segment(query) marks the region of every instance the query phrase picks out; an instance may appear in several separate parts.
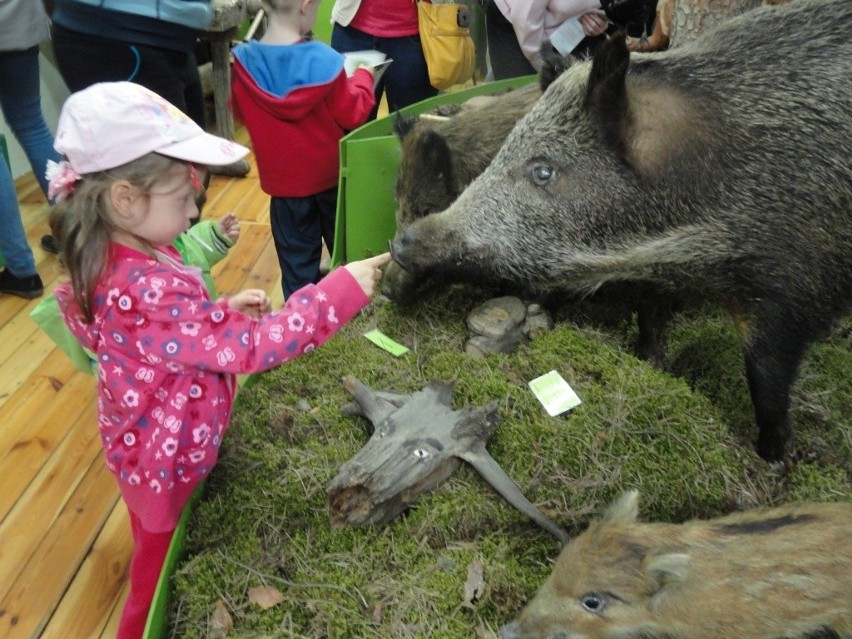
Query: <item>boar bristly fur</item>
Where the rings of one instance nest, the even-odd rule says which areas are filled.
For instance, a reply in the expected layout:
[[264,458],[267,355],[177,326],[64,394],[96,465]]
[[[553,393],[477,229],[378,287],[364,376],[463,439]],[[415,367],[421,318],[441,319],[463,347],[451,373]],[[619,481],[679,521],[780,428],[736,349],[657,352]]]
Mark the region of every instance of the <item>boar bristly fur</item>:
[[680,524],[637,522],[637,493],[624,494],[603,517],[563,548],[549,577],[513,623],[502,628],[503,639],[633,639],[638,637],[682,639],[801,639],[808,637],[852,637],[852,503],[802,504],[741,512],[710,520],[695,520]]
[[611,282],[644,282],[658,290],[719,303],[731,311],[743,339],[747,378],[759,431],[757,450],[768,461],[784,458],[791,436],[788,414],[790,391],[806,348],[852,305],[852,38],[852,3],[847,0],[798,0],[784,6],[760,8],[732,19],[688,45],[657,54],[628,54],[623,37],[614,37],[598,48],[593,60],[576,62],[556,78],[512,132],[490,166],[444,211],[412,223],[392,241],[392,254],[404,268],[484,273],[535,290],[592,292]]

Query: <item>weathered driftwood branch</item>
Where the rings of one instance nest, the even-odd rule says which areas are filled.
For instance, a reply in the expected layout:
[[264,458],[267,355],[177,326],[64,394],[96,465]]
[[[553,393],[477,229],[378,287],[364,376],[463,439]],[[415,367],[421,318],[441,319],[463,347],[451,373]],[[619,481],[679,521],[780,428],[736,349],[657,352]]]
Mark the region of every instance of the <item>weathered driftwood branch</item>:
[[389,522],[417,500],[422,493],[434,488],[452,474],[462,459],[470,463],[499,494],[564,544],[569,537],[529,501],[487,451],[485,445],[493,434],[498,422],[496,400],[480,408],[454,411],[451,406],[453,384],[433,381],[422,390],[409,395],[375,391],[349,375],[342,382],[356,401],[343,407],[346,413],[365,416],[375,427],[366,445],[350,460],[344,464],[327,489],[332,525],[355,525]]

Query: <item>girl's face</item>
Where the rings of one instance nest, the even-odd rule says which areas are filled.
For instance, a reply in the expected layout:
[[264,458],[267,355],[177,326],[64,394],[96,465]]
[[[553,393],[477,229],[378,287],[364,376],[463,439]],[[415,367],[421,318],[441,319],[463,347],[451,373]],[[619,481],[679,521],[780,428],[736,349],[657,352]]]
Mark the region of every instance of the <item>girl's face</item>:
[[137,198],[132,205],[137,208],[133,228],[127,229],[135,235],[153,245],[158,246],[170,245],[178,236],[189,228],[192,219],[198,217],[199,212],[195,202],[201,188],[200,173],[204,170],[185,163],[177,163],[161,179],[155,183],[148,194]]

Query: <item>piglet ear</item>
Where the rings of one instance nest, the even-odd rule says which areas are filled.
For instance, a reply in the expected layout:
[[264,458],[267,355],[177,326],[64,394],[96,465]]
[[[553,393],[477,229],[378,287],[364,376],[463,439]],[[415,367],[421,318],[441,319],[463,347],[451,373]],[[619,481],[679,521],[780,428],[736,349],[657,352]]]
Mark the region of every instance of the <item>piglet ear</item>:
[[638,491],[626,491],[609,507],[604,515],[604,522],[611,523],[632,524],[638,519]]
[[644,571],[655,592],[659,592],[669,585],[680,583],[685,580],[690,568],[690,559],[687,554],[679,553],[668,553],[647,557],[644,562]]
[[594,54],[586,95],[586,107],[593,125],[607,145],[612,148],[620,155],[624,155],[626,144],[623,138],[628,124],[628,100],[625,80],[629,64],[630,53],[626,45],[624,32],[619,31],[599,45]]
[[545,39],[540,48],[540,53],[542,61],[542,66],[539,76],[539,85],[542,91],[545,91],[555,79],[570,67],[575,58],[571,55],[563,56],[552,44],[549,39]]

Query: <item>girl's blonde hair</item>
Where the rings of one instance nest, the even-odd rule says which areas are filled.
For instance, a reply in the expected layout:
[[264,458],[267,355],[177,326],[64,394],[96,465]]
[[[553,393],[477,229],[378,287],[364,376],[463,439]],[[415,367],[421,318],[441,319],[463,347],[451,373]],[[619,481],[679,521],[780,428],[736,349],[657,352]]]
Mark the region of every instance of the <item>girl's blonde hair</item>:
[[87,324],[94,320],[94,290],[104,275],[107,264],[111,234],[116,228],[110,193],[111,186],[117,181],[125,180],[138,189],[142,196],[147,196],[155,184],[164,177],[177,161],[155,153],[151,153],[124,165],[105,171],[85,174],[76,184],[72,194],[54,206],[49,217],[51,232],[56,239],[60,249],[60,259],[70,275],[74,297]]

